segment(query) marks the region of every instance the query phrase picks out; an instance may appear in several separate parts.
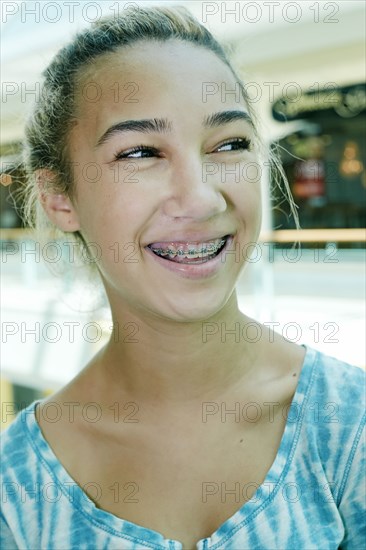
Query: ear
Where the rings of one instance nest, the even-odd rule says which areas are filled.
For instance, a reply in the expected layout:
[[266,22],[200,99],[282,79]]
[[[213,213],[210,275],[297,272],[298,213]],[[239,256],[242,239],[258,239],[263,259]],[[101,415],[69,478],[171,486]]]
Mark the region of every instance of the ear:
[[45,169],[40,169],[35,172],[35,175],[39,192],[40,202],[49,219],[61,230],[67,232],[79,231],[80,227],[78,216],[74,206],[67,195],[63,194],[57,194],[52,191],[52,182],[55,178],[55,174],[51,170]]

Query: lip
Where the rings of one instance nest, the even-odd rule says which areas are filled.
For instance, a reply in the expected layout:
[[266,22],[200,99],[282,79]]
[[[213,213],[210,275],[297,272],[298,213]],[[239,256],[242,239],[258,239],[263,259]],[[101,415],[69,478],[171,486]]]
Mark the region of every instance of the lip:
[[199,264],[182,264],[169,261],[162,258],[153,253],[147,245],[144,249],[148,255],[164,268],[184,278],[197,280],[210,277],[216,274],[222,267],[225,263],[223,260],[223,254],[231,245],[234,241],[235,235],[230,235],[224,247],[216,257],[206,262]]

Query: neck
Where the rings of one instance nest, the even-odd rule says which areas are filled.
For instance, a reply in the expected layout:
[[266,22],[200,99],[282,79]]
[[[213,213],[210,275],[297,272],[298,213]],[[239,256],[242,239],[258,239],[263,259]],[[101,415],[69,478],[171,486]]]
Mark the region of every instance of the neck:
[[129,310],[123,305],[121,316],[112,307],[113,317],[113,330],[110,340],[98,355],[97,364],[99,368],[101,388],[109,396],[121,394],[140,402],[170,406],[195,403],[203,399],[212,400],[231,390],[255,368],[259,346],[245,340],[243,336],[243,327],[251,320],[238,310],[237,299],[235,291],[224,308],[210,318],[199,322],[177,322]]

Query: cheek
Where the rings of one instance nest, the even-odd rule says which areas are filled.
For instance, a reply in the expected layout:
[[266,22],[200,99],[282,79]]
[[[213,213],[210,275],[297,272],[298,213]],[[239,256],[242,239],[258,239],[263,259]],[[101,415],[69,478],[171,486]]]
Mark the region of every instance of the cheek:
[[258,169],[258,165],[247,164],[242,167],[240,180],[231,183],[230,187],[232,200],[237,209],[241,212],[245,220],[254,222],[256,220],[261,217],[262,206],[261,191],[261,175]]
[[76,204],[82,231],[92,240],[98,239],[103,240],[103,235],[116,232],[116,237],[124,230],[131,228],[131,220],[141,219],[140,211],[144,202],[141,195],[139,198],[137,183],[126,181],[114,170],[113,166],[92,161],[83,162],[80,160],[75,171],[75,180],[77,184]]

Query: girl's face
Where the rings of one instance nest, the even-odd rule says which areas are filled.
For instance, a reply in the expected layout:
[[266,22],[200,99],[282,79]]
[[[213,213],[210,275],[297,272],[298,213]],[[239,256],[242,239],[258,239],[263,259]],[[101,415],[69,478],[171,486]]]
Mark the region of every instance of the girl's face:
[[[202,320],[214,315],[228,302],[245,263],[247,246],[257,240],[261,222],[260,171],[254,134],[247,108],[231,71],[216,55],[202,48],[176,40],[167,42],[141,42],[97,61],[84,76],[78,91],[78,120],[70,135],[70,156],[74,166],[76,192],[74,204],[81,233],[92,246],[111,304],[123,301],[124,307],[152,313],[160,317],[183,321]],[[193,248],[199,248],[199,243],[233,234],[233,242],[215,260],[187,265],[156,256],[147,246],[157,242],[162,249],[173,248],[169,243],[194,243]]]

